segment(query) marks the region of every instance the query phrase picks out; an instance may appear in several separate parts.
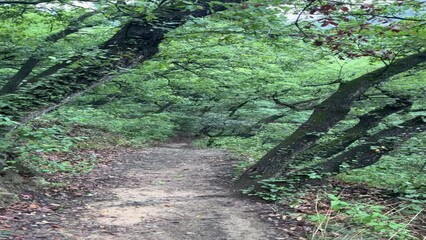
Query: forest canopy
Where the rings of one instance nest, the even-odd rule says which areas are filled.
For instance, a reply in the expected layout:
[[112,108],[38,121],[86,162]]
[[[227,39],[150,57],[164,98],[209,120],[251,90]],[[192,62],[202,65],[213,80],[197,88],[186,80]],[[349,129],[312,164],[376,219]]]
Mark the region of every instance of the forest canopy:
[[1,0],[0,5],[0,135],[1,168],[25,173],[66,171],[85,166],[67,160],[47,161],[45,154],[76,151],[83,148],[98,148],[108,145],[124,145],[139,146],[179,136],[194,138],[197,146],[223,148],[239,156],[237,185],[246,193],[272,200],[281,199],[275,192],[297,192],[307,186],[325,184],[329,179],[366,184],[387,189],[404,196],[415,193],[413,199],[423,202],[426,196],[424,155],[425,149],[426,8],[423,1],[413,0],[368,1],[354,0],[331,1],[235,0],[210,1],[206,0],[177,1],[159,0],[103,1]]

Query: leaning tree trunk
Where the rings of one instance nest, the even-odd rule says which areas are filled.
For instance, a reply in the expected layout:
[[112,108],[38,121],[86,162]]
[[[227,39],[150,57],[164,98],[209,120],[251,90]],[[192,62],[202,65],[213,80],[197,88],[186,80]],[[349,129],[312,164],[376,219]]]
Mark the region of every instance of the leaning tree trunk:
[[[215,12],[226,10],[224,3],[238,3],[242,0],[224,0],[220,1],[197,1],[198,10],[192,11],[169,7],[158,9],[155,13],[157,18],[152,22],[147,20],[143,17],[133,19],[128,22],[110,39],[99,47],[104,52],[103,56],[91,59],[97,63],[92,65],[87,65],[83,68],[74,69],[70,72],[54,78],[50,79],[50,85],[62,85],[69,90],[60,89],[57,93],[54,91],[59,89],[47,88],[49,95],[42,92],[46,90],[44,86],[38,86],[27,93],[27,99],[32,98],[37,100],[22,107],[18,106],[14,111],[20,113],[10,117],[16,121],[25,122],[31,120],[56,108],[87,91],[115,77],[116,73],[128,68],[133,68],[138,64],[153,57],[159,51],[159,46],[164,38],[166,33],[182,25],[192,17],[202,17],[207,16]],[[16,77],[12,77],[10,86],[4,86],[4,90],[0,91],[0,95],[2,94],[13,93],[34,68],[39,61],[36,58],[29,67],[23,67],[21,72],[18,72]],[[29,81],[40,81],[40,77],[47,77],[47,73],[42,71],[41,76],[38,75]],[[46,69],[51,73],[55,73],[59,70],[57,66],[53,66],[52,69]],[[9,130],[5,129],[0,129],[0,134],[4,134]],[[56,36],[53,41],[65,36],[66,34]],[[9,115],[6,111],[0,109],[0,114]],[[45,107],[48,103],[51,106]],[[26,62],[30,62],[31,58]]]
[[387,80],[391,77],[401,73],[405,72],[418,66],[426,61],[426,50],[400,59],[388,66],[378,69],[350,81],[341,84],[336,92],[324,101],[315,107],[314,111],[308,120],[301,125],[298,129],[285,139],[277,146],[271,150],[258,162],[247,170],[239,179],[238,186],[243,187],[249,187],[258,182],[258,180],[270,178],[279,177],[289,170],[290,165],[298,155],[303,154],[306,150],[315,145],[322,135],[342,120],[346,118],[351,108],[352,103],[361,96],[371,87]]
[[369,130],[377,126],[382,122],[384,118],[392,114],[407,110],[412,106],[412,102],[407,99],[399,99],[394,103],[385,105],[381,108],[376,109],[369,112],[358,117],[359,121],[356,125],[343,131],[341,135],[335,139],[322,144],[317,144],[306,150],[294,158],[294,163],[298,163],[311,160],[315,158],[321,158],[323,159],[331,157],[342,152],[353,143],[358,140],[366,136],[367,136]]
[[[7,94],[14,93],[27,77],[32,73],[34,69],[42,60],[42,58],[47,56],[40,56],[40,54],[33,54],[24,62],[19,70],[12,76],[7,79],[5,84],[0,88],[0,96]],[[49,36],[44,39],[45,44],[50,44],[55,43],[73,33],[77,32],[84,27],[88,27],[88,25],[81,24],[86,20],[97,13],[95,12],[90,12],[85,14],[84,14],[75,19],[71,21],[68,27],[61,31],[56,33]],[[57,71],[50,73],[52,74]],[[69,64],[65,65],[68,66]],[[32,80],[35,81],[35,79]]]
[[419,116],[406,121],[402,124],[385,129],[363,139],[363,143],[329,159],[324,161],[294,172],[287,173],[288,179],[294,179],[299,184],[305,184],[313,181],[309,177],[313,172],[315,176],[327,177],[354,169],[366,167],[374,164],[383,156],[396,148],[416,134],[423,133],[426,129],[426,123],[422,116]]

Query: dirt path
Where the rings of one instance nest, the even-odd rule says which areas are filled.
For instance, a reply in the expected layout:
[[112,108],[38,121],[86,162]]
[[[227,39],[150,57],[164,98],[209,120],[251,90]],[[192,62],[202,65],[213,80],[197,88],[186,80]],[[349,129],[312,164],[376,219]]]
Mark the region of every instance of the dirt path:
[[88,201],[83,208],[76,214],[71,214],[61,219],[62,227],[55,230],[55,236],[62,235],[51,239],[75,239],[180,240],[192,239],[197,240],[248,240],[281,239],[280,234],[274,226],[261,220],[259,213],[270,206],[239,197],[232,189],[230,185],[230,173],[232,162],[228,161],[225,152],[216,150],[188,148],[185,144],[172,144],[160,147],[145,149],[126,156],[121,156],[121,161],[113,166],[108,176],[108,189],[98,189],[92,198],[98,201]]

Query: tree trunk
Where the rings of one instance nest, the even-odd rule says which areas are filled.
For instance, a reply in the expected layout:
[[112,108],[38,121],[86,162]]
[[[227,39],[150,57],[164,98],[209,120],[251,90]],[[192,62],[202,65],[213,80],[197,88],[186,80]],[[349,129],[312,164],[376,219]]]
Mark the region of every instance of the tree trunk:
[[[33,54],[26,60],[16,74],[9,78],[0,90],[0,96],[3,95],[13,93],[17,90],[19,86],[32,72],[37,65],[43,59],[39,56]],[[51,35],[45,38],[45,42],[54,43],[64,38],[69,35],[78,31],[82,28],[81,22],[92,16],[96,14],[96,12],[90,12],[85,14],[84,14],[77,18],[71,21],[68,27],[61,31],[57,33]]]
[[342,135],[336,139],[323,144],[319,144],[315,145],[299,155],[295,159],[294,163],[303,162],[301,161],[311,160],[317,157],[325,159],[330,157],[343,151],[348,147],[354,142],[366,136],[369,130],[379,125],[382,120],[386,117],[392,114],[408,109],[413,103],[409,101],[404,99],[399,99],[394,103],[385,105],[384,107],[373,110],[359,117],[359,122],[354,126],[342,132]]
[[[198,1],[199,9],[194,11],[179,9],[161,9],[157,11],[157,17],[155,22],[150,22],[144,19],[133,19],[127,23],[109,40],[99,47],[106,53],[100,58],[96,58],[97,64],[88,66],[85,68],[74,69],[72,74],[68,74],[57,77],[51,80],[55,83],[64,83],[70,89],[65,94],[63,88],[59,93],[52,92],[56,89],[48,89],[49,94],[49,98],[46,98],[46,94],[42,92],[42,87],[28,94],[32,98],[44,101],[43,102],[37,101],[30,103],[24,108],[16,108],[17,115],[25,115],[19,120],[16,115],[11,117],[22,122],[26,122],[34,118],[53,110],[85,92],[89,89],[92,89],[100,84],[110,80],[116,76],[116,73],[110,74],[114,71],[120,73],[124,69],[131,68],[155,55],[158,51],[159,44],[161,43],[166,33],[182,25],[191,17],[203,17],[218,11],[227,10],[221,3],[238,3],[242,0],[223,0],[214,2],[206,1]],[[49,104],[51,106],[41,109],[41,108]],[[31,71],[32,68],[25,68]],[[21,78],[20,80],[16,82],[22,82]],[[27,113],[30,110],[34,112]]]
[[48,77],[69,66],[82,58],[78,56],[77,56],[75,57],[74,57],[69,60],[63,61],[52,66],[43,71],[19,85],[20,89],[21,88],[29,84],[33,84],[39,81],[44,78]]
[[314,111],[308,120],[299,127],[298,129],[285,139],[277,146],[271,150],[258,162],[247,170],[240,178],[238,185],[245,187],[255,184],[259,178],[261,179],[277,177],[288,171],[288,166],[293,162],[294,158],[305,150],[313,146],[322,135],[346,117],[350,110],[351,104],[357,99],[365,93],[367,89],[377,84],[385,81],[389,78],[396,75],[407,71],[426,61],[426,50],[397,60],[390,65],[366,74],[348,82],[343,83],[339,86],[338,90],[327,99],[315,107]]
[[0,96],[3,95],[13,93],[21,83],[32,71],[39,62],[39,59],[38,59],[34,57],[29,57],[26,61],[21,67],[16,74],[15,74],[7,80],[7,81],[0,90]]
[[300,184],[305,184],[311,181],[308,175],[312,173],[323,177],[338,174],[353,169],[361,168],[372,165],[378,161],[384,155],[395,149],[414,135],[426,131],[426,123],[421,115],[399,125],[388,128],[378,132],[364,139],[364,143],[353,148],[328,160],[319,163],[293,173],[289,173],[290,178],[297,176],[297,182]]

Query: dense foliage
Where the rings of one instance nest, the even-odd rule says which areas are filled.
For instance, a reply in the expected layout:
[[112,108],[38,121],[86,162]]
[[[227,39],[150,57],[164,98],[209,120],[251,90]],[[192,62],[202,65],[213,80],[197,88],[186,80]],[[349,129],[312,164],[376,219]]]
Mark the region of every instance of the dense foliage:
[[[147,1],[100,1],[96,3],[68,1],[4,1],[0,2],[0,60],[0,146],[2,171],[14,170],[24,174],[63,172],[75,174],[91,170],[97,160],[65,155],[80,150],[115,146],[142,146],[174,137],[195,138],[194,144],[201,147],[215,147],[231,150],[237,160],[236,177],[242,174],[239,184],[247,194],[257,195],[268,200],[279,200],[303,191],[305,185],[326,185],[326,179],[362,184],[387,190],[411,204],[407,209],[420,210],[426,198],[425,154],[425,44],[425,10],[420,1],[396,1],[367,3],[363,1],[315,1],[308,1]],[[351,216],[354,224],[368,225],[374,231],[389,237],[398,234],[406,238],[412,237],[406,226],[382,214],[382,209],[344,201],[336,196],[328,193],[334,211]],[[329,221],[325,215],[311,218],[313,222]],[[59,152],[61,157],[51,157]]]

